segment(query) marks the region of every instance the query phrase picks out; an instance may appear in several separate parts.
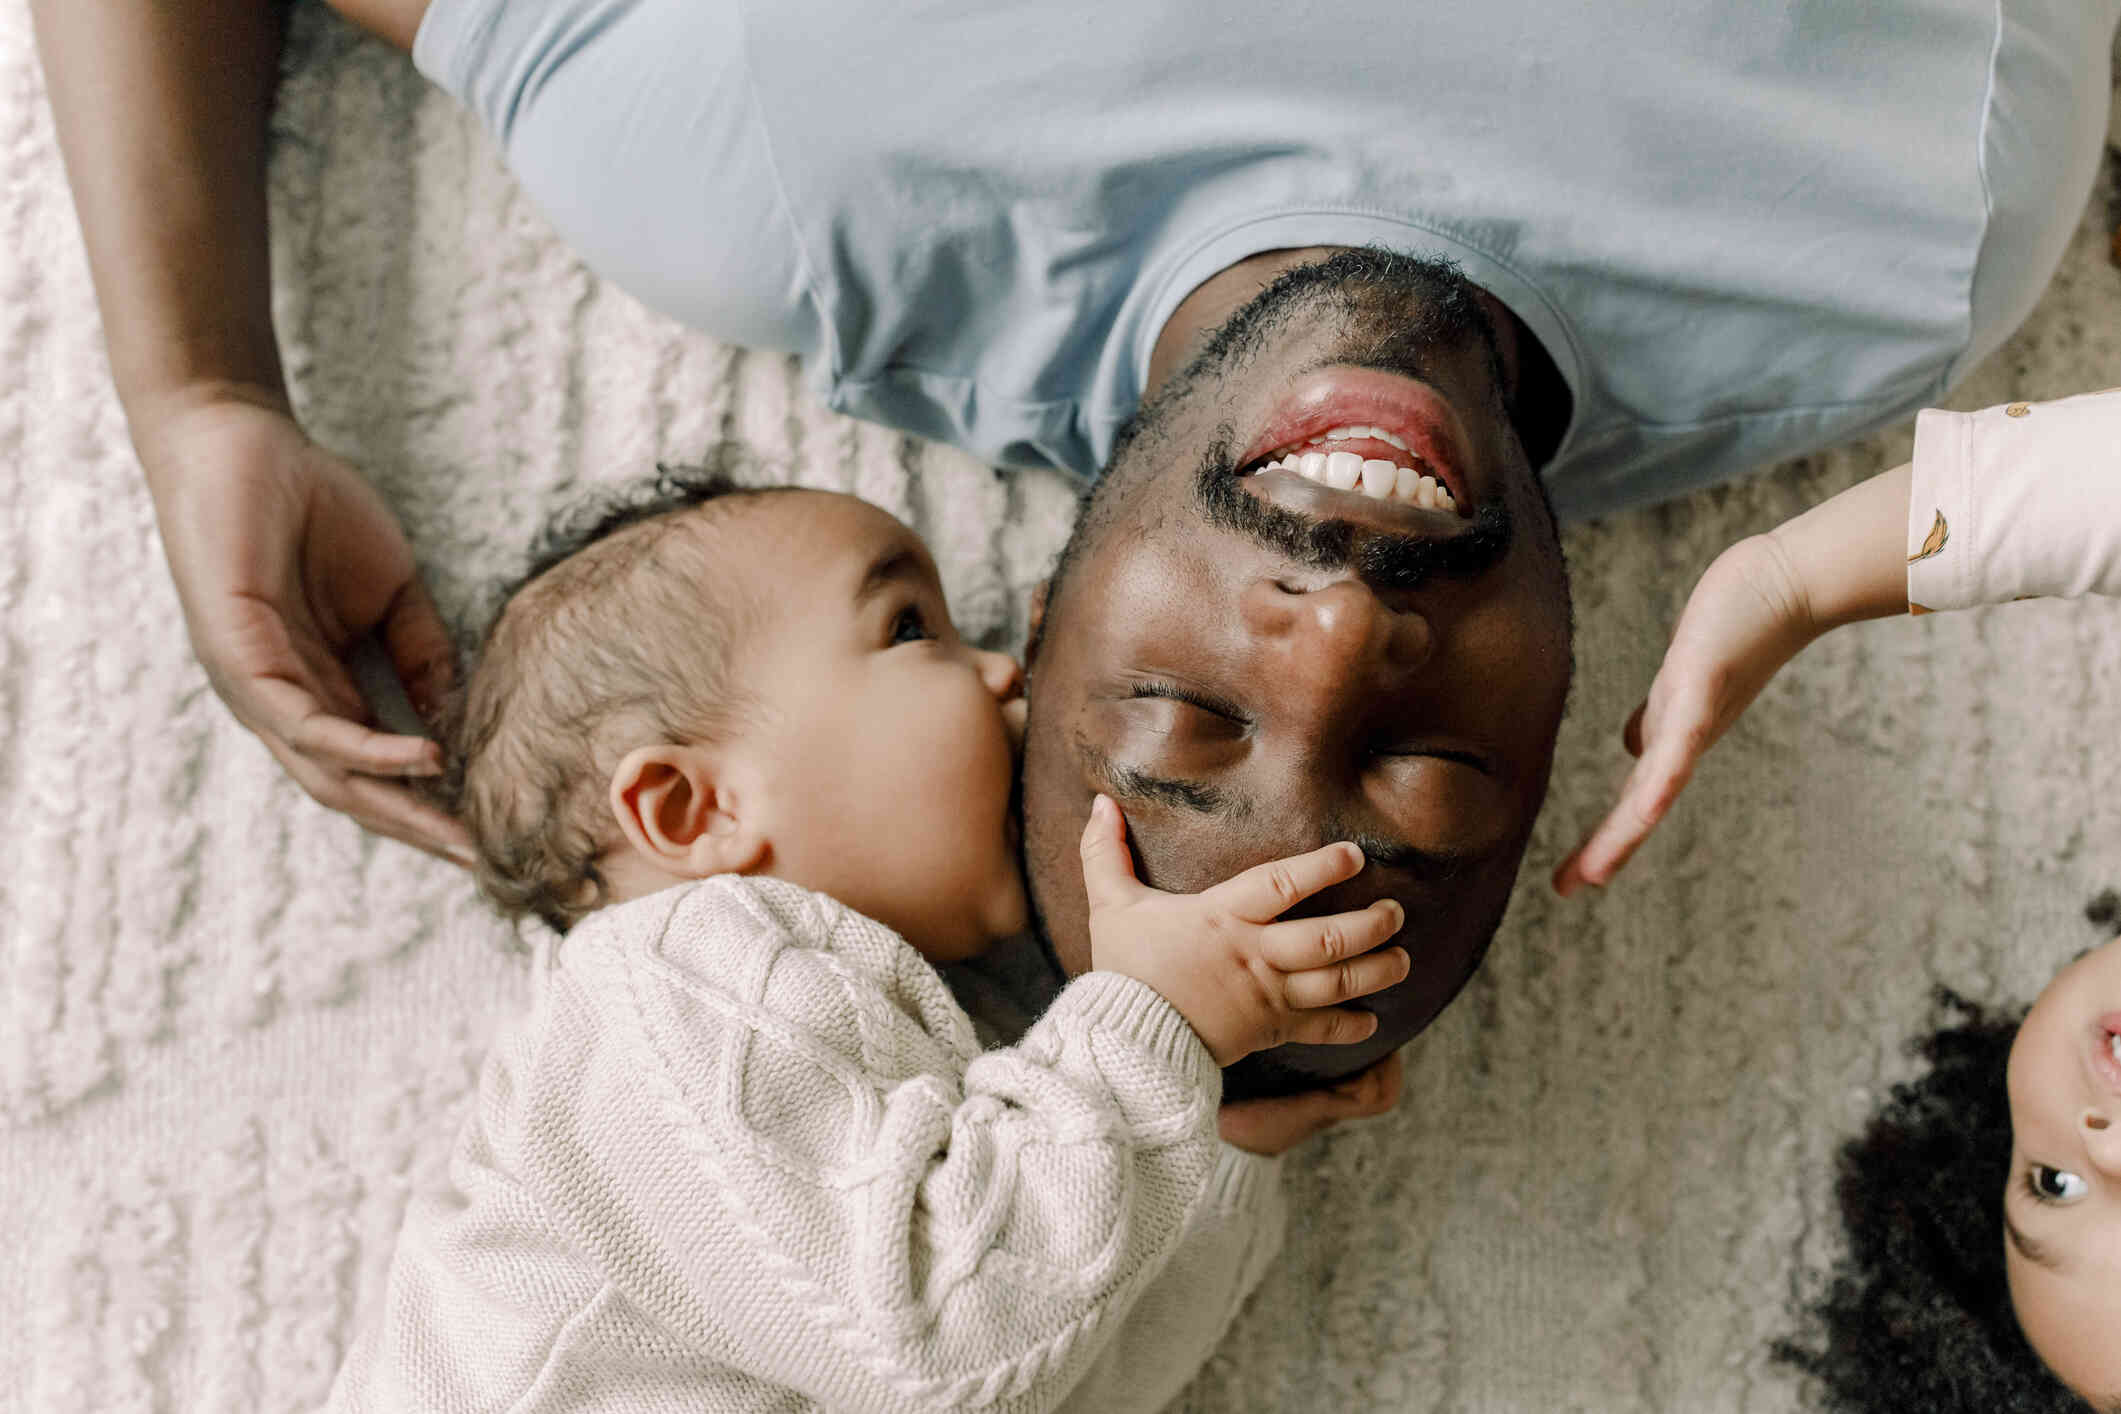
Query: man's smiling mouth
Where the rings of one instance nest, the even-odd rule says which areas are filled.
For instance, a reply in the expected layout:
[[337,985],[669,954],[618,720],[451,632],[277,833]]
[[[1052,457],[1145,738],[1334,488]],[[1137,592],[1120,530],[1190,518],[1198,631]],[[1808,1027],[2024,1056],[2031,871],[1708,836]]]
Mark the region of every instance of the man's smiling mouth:
[[1449,499],[1438,505],[1372,494],[1360,485],[1344,490],[1284,466],[1264,467],[1239,475],[1236,485],[1244,492],[1282,510],[1315,521],[1340,522],[1366,530],[1431,541],[1454,538],[1469,533],[1469,521]]
[[1355,366],[1341,365],[1319,369],[1301,379],[1269,410],[1238,470],[1248,477],[1282,477],[1382,505],[1469,516],[1477,509],[1471,489],[1466,438],[1454,408],[1435,388],[1413,377]]
[[1251,476],[1283,471],[1337,491],[1354,491],[1372,500],[1389,501],[1433,510],[1456,511],[1456,499],[1428,463],[1389,430],[1357,424],[1332,427],[1299,445],[1280,448],[1250,471]]

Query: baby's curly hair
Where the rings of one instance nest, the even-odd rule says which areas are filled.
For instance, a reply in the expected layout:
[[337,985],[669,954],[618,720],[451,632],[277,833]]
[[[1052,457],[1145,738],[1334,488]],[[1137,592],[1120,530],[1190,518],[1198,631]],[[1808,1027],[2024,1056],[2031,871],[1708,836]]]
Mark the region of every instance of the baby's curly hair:
[[509,919],[534,914],[561,933],[606,901],[609,891],[598,861],[619,839],[604,799],[611,775],[628,750],[648,743],[718,740],[740,725],[748,704],[735,669],[740,647],[763,614],[764,598],[718,571],[718,545],[709,530],[739,503],[800,488],[741,484],[726,453],[698,467],[660,467],[654,480],[595,496],[561,510],[540,533],[527,574],[508,591],[461,688],[445,710],[441,733],[449,766],[442,786],[448,806],[467,825],[477,853],[476,877],[487,898]]
[[2006,1282],[2002,1206],[2012,1140],[2005,1065],[2024,1012],[1989,1010],[1941,987],[1934,994],[1937,1028],[1911,1048],[1929,1063],[1926,1073],[1896,1088],[1862,1133],[1844,1144],[1838,1158],[1836,1193],[1849,1243],[1798,1337],[1776,1343],[1774,1356],[1815,1379],[1826,1410],[1855,1414],[1919,1410],[1929,1414],[2082,1414],[2086,1406],[2051,1374],[2025,1340],[2014,1315]]

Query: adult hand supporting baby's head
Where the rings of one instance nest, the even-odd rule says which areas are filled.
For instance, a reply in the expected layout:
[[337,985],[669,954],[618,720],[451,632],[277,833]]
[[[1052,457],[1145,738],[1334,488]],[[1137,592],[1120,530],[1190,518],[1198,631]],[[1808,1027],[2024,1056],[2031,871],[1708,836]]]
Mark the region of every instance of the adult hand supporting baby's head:
[[1274,1157],[1345,1120],[1367,1118],[1392,1112],[1399,1100],[1403,1077],[1401,1054],[1395,1051],[1366,1069],[1331,1086],[1289,1095],[1225,1102],[1219,1112],[1219,1130],[1223,1141],[1256,1154]]
[[416,707],[430,717],[451,680],[450,638],[418,577],[409,545],[384,501],[349,465],[312,444],[284,408],[234,393],[190,402],[135,425],[160,530],[193,647],[217,693],[311,796],[367,828],[462,864],[470,861],[469,835],[448,814],[419,798],[404,781],[441,772],[441,750],[425,738],[377,731],[343,657],[371,632],[379,638]]

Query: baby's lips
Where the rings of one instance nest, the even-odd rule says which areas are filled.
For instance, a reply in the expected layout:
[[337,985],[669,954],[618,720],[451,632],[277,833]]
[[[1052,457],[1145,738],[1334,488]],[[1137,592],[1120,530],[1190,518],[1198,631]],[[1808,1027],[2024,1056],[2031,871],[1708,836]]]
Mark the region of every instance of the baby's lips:
[[1013,747],[1021,754],[1029,703],[1025,697],[1019,696],[1001,706],[1003,720]]

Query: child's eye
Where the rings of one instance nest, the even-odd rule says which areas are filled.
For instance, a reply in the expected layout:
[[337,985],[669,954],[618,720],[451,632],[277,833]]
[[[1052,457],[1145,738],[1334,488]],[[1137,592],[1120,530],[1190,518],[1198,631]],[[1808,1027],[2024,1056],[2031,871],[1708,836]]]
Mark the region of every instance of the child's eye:
[[932,639],[937,636],[929,627],[925,613],[919,605],[913,603],[901,610],[894,620],[891,628],[890,643],[894,646],[905,643]]
[[2083,1178],[2073,1173],[2046,1165],[2034,1164],[2029,1169],[2026,1176],[2027,1187],[2034,1197],[2043,1203],[2058,1204],[2073,1203],[2087,1194],[2088,1186]]

